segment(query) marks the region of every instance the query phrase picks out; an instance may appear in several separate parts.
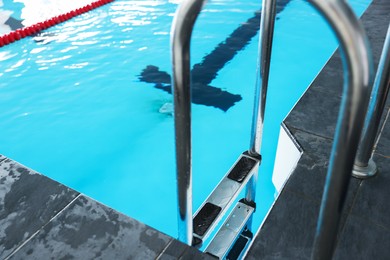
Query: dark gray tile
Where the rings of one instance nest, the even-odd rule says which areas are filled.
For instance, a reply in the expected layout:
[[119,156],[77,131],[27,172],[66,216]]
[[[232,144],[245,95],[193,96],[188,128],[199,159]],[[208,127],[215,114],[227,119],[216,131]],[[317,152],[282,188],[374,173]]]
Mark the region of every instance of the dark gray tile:
[[78,193],[13,161],[9,159],[5,159],[0,164],[0,258],[2,259],[12,252],[36,232],[76,197]]
[[[390,15],[388,11],[389,7],[388,1],[376,1],[364,14],[362,17],[364,27],[372,50],[374,65],[374,70],[376,71],[380,58],[384,42],[387,29],[387,25],[382,22],[390,20]],[[343,65],[339,51],[337,50],[324,67],[321,72],[313,82],[312,86],[316,89],[322,92],[326,92],[341,97],[342,93],[343,79]],[[385,25],[383,26],[377,26],[379,25]],[[386,103],[390,105],[390,102]]]
[[187,247],[187,248],[183,254],[179,259],[182,260],[196,260],[200,259],[209,260],[213,260],[217,259],[207,254],[201,253],[200,251],[193,247]]
[[312,135],[295,129],[294,136],[303,150],[303,154],[299,161],[295,170],[294,170],[285,186],[285,188],[315,201],[320,202],[322,195],[328,164],[329,156],[331,148],[332,140]]
[[[375,153],[385,156],[390,158],[390,117],[388,117],[386,121],[377,146]],[[387,109],[384,114],[384,117],[386,117],[388,111],[390,111],[390,108],[387,112]]]
[[[306,197],[319,203],[322,198],[325,181],[329,163],[329,158],[332,144],[332,140],[312,135],[295,129],[294,136],[299,143],[303,150],[303,154],[297,165],[297,166],[286,184],[285,188],[296,193]],[[350,208],[356,195],[357,190],[360,184],[360,180],[351,178],[348,193],[345,204],[346,205],[345,212],[349,211]]]
[[390,170],[388,166],[390,165],[390,158],[386,158],[381,156],[374,156],[374,159],[377,164],[378,168],[378,174],[374,177],[363,181],[356,198],[356,201],[354,205],[352,210],[352,214],[359,216],[379,225],[386,227],[390,230],[390,209],[389,205],[390,191]]
[[289,129],[293,128],[317,135],[323,137],[333,139],[334,132],[340,103],[340,98],[329,93],[325,93],[314,89],[315,88],[309,88],[288,116],[284,122]]
[[378,260],[383,259],[389,259],[390,253],[390,231],[369,222],[356,216],[349,216],[348,220],[335,253],[334,259],[352,259],[359,260],[374,259]]
[[283,190],[275,204],[271,210],[252,246],[249,251],[246,259],[250,260],[259,259],[310,259],[311,250],[314,237],[316,224],[319,210],[319,204],[305,199],[289,191]]
[[363,26],[369,39],[373,54],[373,58],[376,70],[376,68],[379,62],[380,56],[382,51],[385,38],[388,27],[388,22],[390,19],[390,2],[387,0],[375,0],[369,7],[363,15],[362,18],[363,22]]
[[81,195],[75,202],[47,225],[32,239],[13,256],[12,259],[46,259],[50,258],[55,259],[155,259],[170,242],[173,239],[135,220],[125,216],[93,200]]
[[177,240],[173,240],[159,257],[158,260],[174,260],[179,258],[184,252],[188,246],[184,244]]
[[[375,0],[362,17],[363,21],[363,25],[369,39],[372,49],[374,64],[374,70],[376,75],[377,68],[383,48],[383,46],[388,26],[388,22],[390,19],[390,11],[389,13],[390,6],[390,2],[386,0]],[[388,98],[386,103],[386,107],[390,107],[390,99]],[[383,21],[387,21],[387,23]]]
[[319,91],[331,94],[331,95],[341,97],[344,80],[343,79],[343,66],[341,58],[338,49],[334,54],[328,61],[321,72],[316,78],[313,82],[311,87],[315,88]]

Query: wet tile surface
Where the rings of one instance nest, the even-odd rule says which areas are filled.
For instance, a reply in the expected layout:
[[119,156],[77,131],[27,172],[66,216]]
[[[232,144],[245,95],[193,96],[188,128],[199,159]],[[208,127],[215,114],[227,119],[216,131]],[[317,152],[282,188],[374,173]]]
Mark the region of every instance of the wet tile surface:
[[0,259],[2,259],[11,253],[25,241],[46,224],[78,195],[78,193],[23,166],[11,160],[3,158],[0,164]]
[[[379,141],[375,152],[385,157],[390,158],[390,116],[389,116],[386,121]],[[386,113],[384,113],[383,117],[386,117]],[[389,111],[390,113],[390,108]]]
[[187,247],[187,248],[183,254],[184,255],[181,255],[179,259],[182,260],[216,260],[216,258],[212,257],[207,254],[200,254],[198,250],[195,248],[191,247]]
[[214,259],[194,248],[189,247],[164,234],[101,204],[21,165],[4,157],[0,157],[0,260],[9,257],[13,259],[157,259],[205,259]]
[[48,257],[52,257],[56,259],[155,259],[169,243],[173,239],[133,219],[129,218],[86,197],[80,196],[77,200],[46,226],[33,238],[12,257],[12,259],[43,259]]
[[319,191],[318,187],[323,187],[328,166],[328,162],[331,146],[331,140],[316,136],[297,130],[294,131],[294,136],[303,150],[303,154],[299,161],[296,169],[286,184],[285,188],[296,193],[306,197],[314,201],[320,202],[322,195],[322,190]]
[[342,260],[347,259],[364,260],[368,259],[385,260],[389,259],[390,253],[390,230],[366,221],[366,220],[353,215],[349,217],[337,249],[335,252],[334,259]]
[[[304,152],[294,172],[286,184],[285,189],[289,190],[306,198],[320,203],[322,198],[323,190],[327,173],[332,140],[323,138],[318,136],[314,136],[296,129],[294,136],[302,148]],[[352,177],[349,186],[349,192],[346,199],[344,211],[349,211],[353,203],[355,196],[360,185],[361,181]]]
[[311,88],[309,88],[305,95],[301,99],[290,113],[284,122],[289,129],[300,129],[306,132],[322,137],[332,139],[336,124],[338,112],[341,100],[340,98],[330,93],[324,93]]
[[343,66],[341,57],[339,51],[337,50],[324,67],[322,71],[316,78],[313,82],[313,87],[317,91],[324,92],[322,93],[327,93],[340,98],[342,94],[343,82]]
[[[389,8],[390,2],[385,0],[380,0],[375,3],[382,8],[372,8],[370,11],[363,14],[362,19],[364,19],[363,27],[364,27],[371,46],[376,46],[372,50],[375,71],[376,71],[380,58],[384,42],[384,37],[378,37],[378,35],[385,35],[387,30],[387,26],[377,26],[377,24],[383,24],[383,21],[389,21],[390,17]],[[343,82],[343,68],[340,51],[336,51],[335,53],[327,63],[323,69],[323,70],[313,82],[313,87],[319,91],[341,97]],[[388,106],[390,105],[390,101],[387,102]]]
[[261,230],[261,235],[257,237],[255,244],[250,250],[246,259],[250,260],[265,259],[310,259],[311,249],[314,237],[316,224],[319,208],[319,203],[308,200],[290,191],[283,190],[278,199],[278,206],[273,208],[265,222]]
[[375,156],[373,160],[377,163],[378,169],[378,174],[374,177],[363,181],[351,213],[354,215],[358,216],[378,225],[382,226],[386,228],[390,231],[390,209],[389,205],[390,191],[390,158],[385,158],[381,156]]
[[184,244],[176,240],[173,240],[167,247],[163,253],[158,259],[159,260],[173,260],[177,259],[184,254],[184,253],[187,248],[188,247]]

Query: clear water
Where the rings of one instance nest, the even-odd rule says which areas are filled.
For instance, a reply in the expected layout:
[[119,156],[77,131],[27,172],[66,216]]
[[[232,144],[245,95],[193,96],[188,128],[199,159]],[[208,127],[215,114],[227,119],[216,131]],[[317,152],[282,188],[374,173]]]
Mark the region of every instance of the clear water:
[[[0,153],[16,160],[105,204],[173,236],[177,235],[177,219],[173,123],[173,117],[158,111],[163,105],[172,101],[172,95],[155,88],[153,84],[140,81],[140,73],[149,65],[157,66],[162,71],[171,72],[169,45],[170,26],[178,1],[118,1],[46,30],[46,36],[25,39],[0,49]],[[337,46],[334,36],[315,10],[304,1],[292,0],[279,15],[276,23],[263,149],[264,162],[261,166],[257,196],[258,208],[254,224],[259,225],[274,200],[275,191],[271,179],[280,123],[303,93]],[[203,105],[193,105],[193,188],[194,210],[198,208],[239,155],[248,148],[256,72],[257,35],[223,67],[210,85],[242,96],[242,100],[226,111]],[[192,63],[197,64],[221,42],[260,8],[257,0],[214,0],[207,4],[194,30],[192,46]],[[370,0],[350,1],[359,16],[365,9]],[[22,16],[29,13],[26,6]]]

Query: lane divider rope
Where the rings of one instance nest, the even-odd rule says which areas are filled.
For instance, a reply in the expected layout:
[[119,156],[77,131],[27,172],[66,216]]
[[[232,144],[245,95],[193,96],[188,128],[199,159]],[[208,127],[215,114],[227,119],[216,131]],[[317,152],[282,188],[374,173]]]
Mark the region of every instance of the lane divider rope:
[[42,31],[47,29],[60,23],[62,23],[74,17],[90,11],[97,8],[114,1],[115,0],[97,0],[87,5],[68,12],[48,19],[42,22],[41,22],[15,30],[0,37],[0,47],[2,47],[9,44],[29,36],[35,35]]

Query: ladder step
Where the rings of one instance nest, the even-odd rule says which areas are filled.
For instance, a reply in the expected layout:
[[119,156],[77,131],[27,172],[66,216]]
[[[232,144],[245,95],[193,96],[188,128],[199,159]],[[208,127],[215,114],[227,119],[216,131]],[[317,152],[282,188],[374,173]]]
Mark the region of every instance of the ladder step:
[[245,186],[256,170],[259,163],[259,159],[251,157],[243,152],[233,166],[227,173],[195,214],[193,221],[193,237],[194,235],[193,244],[195,246],[201,246],[203,242],[211,233],[213,229],[217,224],[230,206],[235,200],[241,191]]
[[228,178],[232,180],[234,180],[240,183],[242,183],[250,172],[254,166],[256,162],[251,158],[243,156],[242,156],[233,168],[228,175]]
[[254,208],[239,201],[229,216],[208,246],[205,251],[206,252],[220,259],[224,258],[229,259],[238,259],[241,255],[244,249],[246,248],[252,237],[252,233],[246,230],[245,229],[248,221],[254,212]]
[[243,254],[245,253],[247,248],[248,248],[250,243],[253,238],[253,234],[252,232],[248,230],[244,230],[240,235],[236,241],[233,246],[230,250],[226,257],[227,260],[231,260],[242,259]]
[[221,211],[221,207],[219,207],[215,205],[208,202],[201,208],[201,209],[194,219],[194,223],[197,225],[194,224],[194,231],[197,235],[202,236],[206,233],[207,229],[214,221],[217,217],[218,215]]

